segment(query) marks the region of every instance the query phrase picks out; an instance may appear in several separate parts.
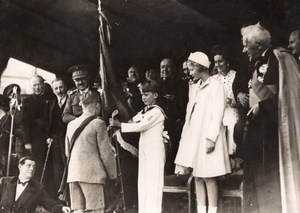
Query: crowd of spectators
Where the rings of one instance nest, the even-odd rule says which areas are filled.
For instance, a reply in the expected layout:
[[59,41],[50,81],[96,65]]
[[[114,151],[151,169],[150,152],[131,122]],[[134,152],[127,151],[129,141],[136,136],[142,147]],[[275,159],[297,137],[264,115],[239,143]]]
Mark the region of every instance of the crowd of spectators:
[[[199,51],[193,52],[183,61],[176,61],[168,57],[162,59],[157,70],[152,68],[142,71],[140,67],[133,65],[128,68],[126,79],[122,81],[121,86],[132,120],[127,122],[121,122],[116,119],[107,124],[101,119],[102,94],[91,86],[91,74],[88,65],[76,65],[67,70],[71,73],[75,88],[68,90],[63,78],[54,79],[50,90],[42,76],[36,75],[31,78],[31,85],[33,93],[22,100],[20,94],[21,88],[14,83],[6,87],[1,98],[1,111],[0,176],[17,175],[27,163],[34,164],[34,179],[40,181],[53,199],[57,199],[64,175],[70,188],[70,204],[74,212],[103,212],[122,211],[124,204],[106,201],[114,205],[105,205],[105,184],[108,178],[113,180],[117,178],[117,166],[114,154],[115,149],[110,142],[106,126],[120,127],[122,133],[129,132],[139,132],[140,138],[136,145],[139,150],[138,167],[132,159],[131,154],[121,159],[130,169],[124,184],[136,185],[138,189],[138,201],[125,189],[125,196],[132,198],[127,201],[131,208],[138,205],[139,212],[161,213],[163,177],[171,174],[184,175],[192,173],[195,178],[195,183],[198,213],[217,212],[218,196],[217,177],[226,175],[235,169],[229,162],[237,157],[243,160],[244,184],[244,212],[282,212],[283,193],[280,173],[282,152],[280,148],[282,143],[293,143],[280,138],[281,107],[299,97],[289,96],[288,102],[283,103],[280,97],[286,93],[294,95],[284,79],[287,74],[296,81],[300,74],[300,30],[294,31],[290,34],[288,50],[271,46],[271,36],[268,30],[258,24],[241,28],[243,51],[249,58],[247,65],[238,70],[232,68],[233,54],[228,46],[220,45],[213,46],[209,54]],[[69,213],[69,209],[53,201],[53,206]],[[288,125],[295,129],[294,123],[290,121]],[[0,206],[5,201],[1,194]],[[13,120],[13,137],[10,129]],[[22,160],[25,155],[33,157]],[[288,136],[292,139],[300,135]],[[13,158],[7,158],[10,152]]]

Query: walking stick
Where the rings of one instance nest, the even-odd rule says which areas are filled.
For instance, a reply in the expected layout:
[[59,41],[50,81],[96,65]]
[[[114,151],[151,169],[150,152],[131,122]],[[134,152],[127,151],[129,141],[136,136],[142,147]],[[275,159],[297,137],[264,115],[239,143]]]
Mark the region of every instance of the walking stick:
[[[113,129],[111,129],[110,134],[110,135],[112,139],[115,143],[116,154],[117,164],[117,174],[120,181],[120,186],[121,192],[120,190],[123,206],[123,212],[125,212],[127,211],[126,206],[124,190],[123,180],[122,175],[120,159],[119,152],[119,146],[118,142],[113,136]],[[112,118],[113,120],[118,113],[118,110],[114,110],[112,114]]]
[[52,144],[52,140],[49,140],[48,143],[48,149],[46,154],[45,161],[44,163],[42,172],[40,182],[42,184],[46,168],[49,155],[51,146]]

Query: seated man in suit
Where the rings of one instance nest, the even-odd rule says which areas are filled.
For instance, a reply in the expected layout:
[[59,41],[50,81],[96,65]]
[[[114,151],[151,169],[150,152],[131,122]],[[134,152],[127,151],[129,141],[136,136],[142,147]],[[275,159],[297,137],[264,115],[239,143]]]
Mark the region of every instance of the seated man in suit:
[[18,177],[4,177],[0,179],[0,213],[8,213],[12,212],[17,213],[34,213],[38,205],[43,206],[47,211],[58,213],[58,212],[67,213],[71,213],[71,208],[64,206],[59,202],[52,199],[41,184],[34,180],[32,178],[35,172],[35,160],[32,158],[27,156],[20,159],[18,167],[20,172]]

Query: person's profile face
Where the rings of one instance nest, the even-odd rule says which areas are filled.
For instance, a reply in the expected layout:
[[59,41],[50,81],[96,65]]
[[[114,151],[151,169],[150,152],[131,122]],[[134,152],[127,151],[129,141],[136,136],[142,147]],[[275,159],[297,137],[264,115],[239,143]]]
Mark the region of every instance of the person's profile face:
[[154,92],[142,92],[142,101],[143,101],[145,105],[150,106],[156,103],[156,99],[158,96],[158,94]]
[[300,55],[300,41],[298,33],[293,33],[290,35],[288,48],[292,51],[292,54],[296,54]]
[[38,77],[33,77],[31,80],[31,85],[33,92],[35,95],[39,95],[43,93],[44,91],[45,86],[43,80]]
[[54,81],[52,84],[52,89],[55,95],[61,98],[63,98],[65,96],[66,92],[66,88],[63,82],[64,81],[58,80],[60,81]]
[[243,47],[244,45],[243,52],[245,52],[247,54],[250,59],[254,59],[258,57],[263,53],[263,49],[262,48],[256,41],[252,40],[245,40],[247,41],[243,41]]
[[77,89],[81,91],[86,90],[84,89],[88,88],[89,84],[89,80],[88,77],[80,77],[78,78],[73,78],[73,80]]
[[35,169],[36,165],[34,161],[30,160],[27,159],[23,165],[19,164],[19,166],[20,176],[21,174],[23,178],[28,179],[32,178],[33,177],[35,173]]
[[165,79],[169,78],[172,74],[173,70],[173,61],[169,59],[165,59],[161,62],[160,67],[160,77],[164,79]]
[[201,73],[198,67],[193,64],[190,62],[187,63],[187,65],[189,70],[190,76],[194,79],[192,80],[196,80],[200,78],[201,74]]

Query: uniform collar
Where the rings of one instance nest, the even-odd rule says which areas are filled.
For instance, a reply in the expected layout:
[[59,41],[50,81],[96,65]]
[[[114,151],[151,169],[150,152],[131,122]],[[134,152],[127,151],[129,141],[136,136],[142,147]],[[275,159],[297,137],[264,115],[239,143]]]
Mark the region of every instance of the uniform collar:
[[80,90],[78,90],[80,94],[87,93],[85,92],[89,91],[89,87],[88,87],[82,91]]

